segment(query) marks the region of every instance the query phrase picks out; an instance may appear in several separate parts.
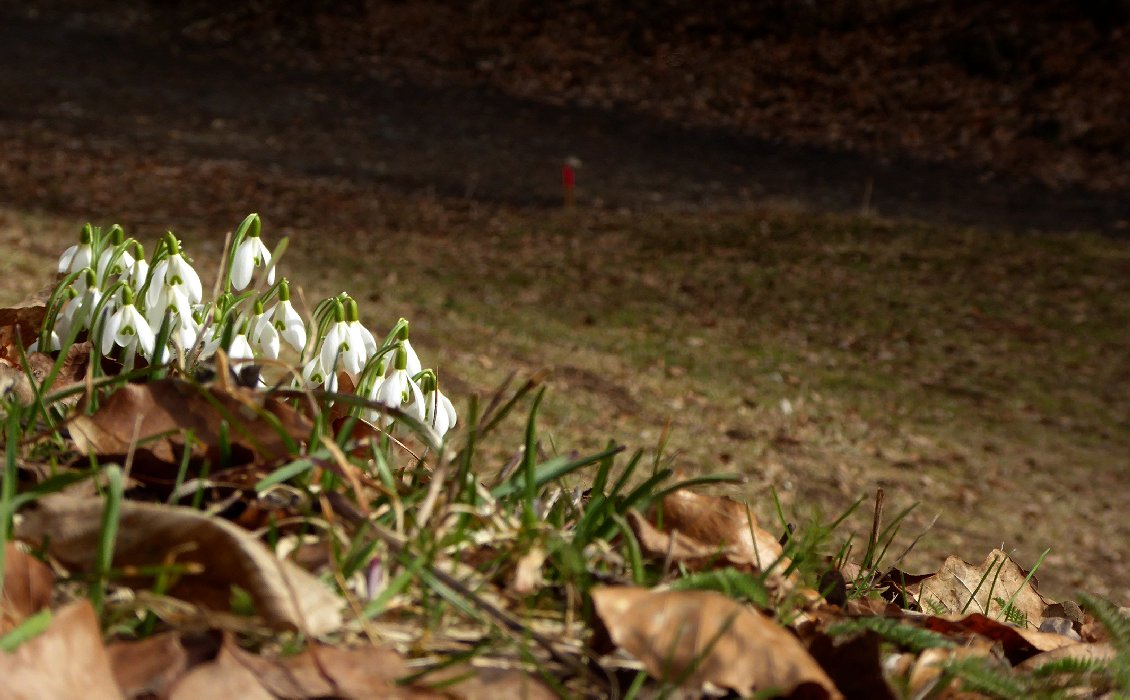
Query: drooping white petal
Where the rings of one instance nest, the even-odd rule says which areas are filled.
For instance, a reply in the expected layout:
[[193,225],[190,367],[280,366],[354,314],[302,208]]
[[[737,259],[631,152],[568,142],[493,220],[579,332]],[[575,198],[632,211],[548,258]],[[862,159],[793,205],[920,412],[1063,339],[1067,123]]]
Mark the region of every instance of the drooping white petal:
[[177,286],[182,283],[186,288],[188,298],[194,303],[200,303],[202,299],[202,286],[198,274],[181,254],[170,255],[165,273],[165,282],[167,286]]
[[68,247],[60,257],[58,264],[58,272],[63,273],[71,273],[92,265],[93,251],[89,243],[81,243]]
[[302,373],[303,380],[307,386],[323,385],[326,390],[332,392],[337,390],[337,378],[334,372],[323,369],[319,357],[314,357],[303,366]]
[[294,308],[289,300],[285,300],[276,304],[269,313],[273,321],[274,326],[279,335],[291,345],[296,351],[301,352],[306,345],[307,335],[304,321]]
[[254,352],[245,334],[236,334],[232,341],[228,350],[228,354],[233,368],[238,369],[242,365],[254,360],[255,358]]
[[[232,265],[231,280],[233,288],[237,290],[242,290],[249,284],[255,268],[270,266],[271,256],[266,246],[259,237],[247,237],[241,242],[236,251]],[[274,269],[272,268],[268,274],[268,284],[272,284],[274,280]]]
[[342,346],[348,344],[348,326],[343,320],[332,325],[323,340],[319,357],[323,368],[328,372],[332,372],[336,370],[338,356],[342,351]]
[[118,328],[123,320],[121,310],[107,318],[103,325],[99,348],[103,355],[109,355],[113,347],[118,334]]
[[416,352],[412,347],[409,339],[404,339],[399,345],[405,350],[407,363],[406,368],[409,375],[415,377],[422,371],[422,366],[420,361]]
[[264,356],[270,359],[278,359],[280,348],[279,335],[267,313],[257,315],[251,324],[251,329],[248,336],[249,342]]
[[125,345],[123,336],[128,332],[135,340],[136,344],[140,346],[146,359],[151,358],[154,350],[155,338],[153,331],[141,313],[132,304],[122,307],[117,314],[122,316],[123,322],[119,328],[116,340],[119,344]]

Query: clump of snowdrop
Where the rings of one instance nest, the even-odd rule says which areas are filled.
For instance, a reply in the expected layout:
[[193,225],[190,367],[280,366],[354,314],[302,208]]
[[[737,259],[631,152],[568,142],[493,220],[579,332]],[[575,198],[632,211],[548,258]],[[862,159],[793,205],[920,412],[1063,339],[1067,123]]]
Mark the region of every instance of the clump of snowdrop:
[[31,350],[57,351],[83,338],[91,340],[95,354],[116,360],[127,370],[141,360],[151,365],[171,364],[183,373],[223,348],[235,369],[251,364],[281,362],[297,367],[295,386],[336,393],[343,375],[372,406],[357,415],[386,426],[404,417],[430,425],[441,437],[457,424],[457,416],[451,401],[440,392],[436,371],[424,367],[408,339],[409,323],[401,317],[381,343],[361,321],[357,301],[344,292],[318,303],[309,321],[293,306],[289,281],[275,276],[282,245],[272,252],[263,240],[260,217],[252,213],[237,227],[222,269],[216,298],[207,300],[200,277],[179,239],[170,232],[161,237],[146,260],[145,248],[116,225],[104,232],[87,224],[78,241],[61,255],[58,264],[60,280],[48,303],[44,324]]

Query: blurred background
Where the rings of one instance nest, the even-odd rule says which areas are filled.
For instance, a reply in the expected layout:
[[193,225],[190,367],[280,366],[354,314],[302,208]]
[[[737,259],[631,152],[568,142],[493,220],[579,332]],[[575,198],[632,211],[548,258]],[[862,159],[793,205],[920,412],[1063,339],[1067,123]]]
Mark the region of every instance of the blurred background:
[[[1039,578],[1060,594],[1082,586],[1126,603],[1130,540],[1125,479],[1130,453],[1130,2],[861,1],[387,2],[12,2],[0,0],[0,294],[10,303],[50,281],[52,261],[86,221],[120,224],[145,241],[173,228],[202,266],[219,258],[224,235],[250,211],[260,212],[268,239],[292,238],[284,268],[311,301],[344,288],[365,302],[363,319],[381,332],[403,314],[413,321],[413,342],[458,399],[490,391],[511,371],[553,370],[542,449],[550,453],[598,447],[610,438],[653,452],[668,433],[664,460],[687,472],[735,470],[748,478],[736,493],[768,516],[771,487],[799,514],[834,513],[882,485],[892,508],[921,503],[907,523],[904,546],[939,517],[903,566],[934,571],[947,553],[977,562],[1002,541],[1024,566],[1052,547]],[[495,445],[500,465],[519,443]]]

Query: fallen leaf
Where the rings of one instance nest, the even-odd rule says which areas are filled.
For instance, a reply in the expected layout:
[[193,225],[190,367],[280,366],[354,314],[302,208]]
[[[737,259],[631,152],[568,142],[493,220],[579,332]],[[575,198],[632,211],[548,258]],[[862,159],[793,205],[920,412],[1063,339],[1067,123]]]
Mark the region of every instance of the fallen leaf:
[[[292,441],[299,442],[310,436],[310,422],[281,401],[244,387],[222,388],[218,386],[202,386],[174,378],[138,384],[127,384],[102,401],[94,415],[79,414],[71,423],[70,430],[78,450],[84,455],[95,454],[101,457],[120,457],[126,454],[134,440],[144,444],[136,453],[149,455],[161,464],[178,465],[185,446],[184,432],[192,432],[192,453],[194,457],[210,459],[214,465],[220,462],[221,432],[226,432],[231,448],[231,465],[245,464],[255,459],[266,461],[288,458],[292,451],[283,436],[276,430],[275,421]],[[226,422],[226,431],[220,425]]]
[[[228,610],[232,584],[249,591],[257,613],[273,626],[303,630],[316,635],[335,629],[341,624],[340,599],[317,579],[291,562],[276,558],[262,543],[234,524],[191,508],[127,501],[121,504],[119,527],[113,562],[114,566],[158,566],[171,561],[199,566],[199,573],[184,573],[168,591],[169,595],[219,611]],[[69,567],[88,570],[93,566],[100,535],[103,500],[56,494],[39,500],[36,507],[27,510],[16,532],[18,538],[47,544],[50,554]]]
[[1036,654],[1065,646],[1074,644],[1075,640],[1059,634],[1022,628],[996,620],[979,613],[953,618],[947,618],[932,616],[927,618],[922,625],[927,629],[948,635],[975,634],[1000,643],[1004,653],[1009,662],[1015,665]]
[[122,697],[112,675],[108,658],[102,642],[101,631],[90,601],[81,600],[70,604],[56,612],[48,628],[41,634],[22,644],[13,653],[0,653],[0,698],[7,700],[40,700],[44,698],[88,698],[98,700]]
[[37,339],[46,311],[46,296],[41,299],[34,298],[11,308],[0,309],[0,358],[6,359],[16,366],[20,364],[20,345],[25,348]]
[[1046,664],[1068,658],[1084,661],[1091,661],[1106,662],[1113,661],[1117,655],[1117,651],[1110,642],[1088,643],[1084,642],[1066,645],[1031,656],[1016,666],[1017,671],[1032,671]]
[[822,633],[807,644],[808,651],[847,697],[866,698],[873,700],[893,700],[896,696],[889,684],[883,671],[883,663],[880,649],[883,639],[876,632],[867,631],[847,637],[834,638]]
[[113,675],[117,683],[127,698],[151,696],[163,696],[168,688],[188,669],[189,659],[178,632],[168,632],[137,641],[115,642],[108,645],[107,650]]
[[197,700],[201,698],[238,698],[242,700],[274,700],[275,696],[263,688],[252,671],[245,666],[234,654],[226,643],[215,659],[197,666],[180,678],[170,691],[168,695],[169,700]]
[[503,698],[512,698],[524,700],[554,700],[560,696],[534,675],[515,669],[478,668],[465,664],[457,664],[427,675],[414,687],[436,686],[448,697],[453,697],[462,700],[497,700]]
[[278,658],[270,658],[253,654],[237,647],[230,636],[225,639],[226,651],[243,666],[251,672],[261,686],[274,696],[292,698],[342,697],[347,698],[383,698],[410,697],[396,685],[397,679],[409,675],[409,670],[403,658],[395,650],[379,647],[341,648],[325,645],[315,645],[296,655]]
[[54,580],[54,575],[48,567],[30,555],[18,548],[14,543],[8,542],[5,547],[3,574],[3,596],[0,600],[0,634],[7,632],[29,616],[50,605]]
[[[757,520],[747,506],[729,498],[704,495],[685,490],[679,490],[664,497],[661,503],[663,530],[671,532],[676,531],[708,545],[727,547],[728,557],[735,563],[740,561],[762,571],[782,556],[783,549],[775,536],[759,527]],[[783,559],[778,565],[782,570],[788,566],[788,559]]]
[[832,681],[792,634],[767,617],[720,594],[708,591],[654,591],[632,587],[603,587],[592,590],[593,603],[613,642],[644,664],[650,674],[657,679],[700,687],[706,682],[745,695],[770,689],[788,695],[803,686],[824,698],[842,698]]
[[923,611],[928,613],[958,615],[977,611],[993,618],[1003,619],[1006,614],[1000,601],[1011,602],[1013,609],[1023,615],[1028,626],[1035,630],[1043,620],[1043,611],[1050,602],[1037,592],[1035,578],[1026,581],[1028,573],[1013,561],[1005,551],[998,549],[992,551],[981,565],[975,566],[956,557],[949,557],[937,573],[907,587],[907,591]]
[[[990,646],[986,644],[969,647],[937,647],[924,650],[914,663],[907,680],[907,697],[926,698],[942,678],[947,663],[970,658],[990,658]],[[954,692],[960,689],[960,679],[948,688]]]

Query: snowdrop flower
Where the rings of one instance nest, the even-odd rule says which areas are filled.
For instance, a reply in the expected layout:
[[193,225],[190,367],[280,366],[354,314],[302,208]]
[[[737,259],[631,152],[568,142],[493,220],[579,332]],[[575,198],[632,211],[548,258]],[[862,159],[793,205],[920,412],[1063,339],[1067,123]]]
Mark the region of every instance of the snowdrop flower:
[[[258,226],[254,226],[240,242],[233,257],[230,275],[230,280],[233,288],[238,291],[248,286],[255,268],[262,267],[269,267],[271,262],[271,253],[261,239]],[[272,267],[268,272],[267,284],[274,284],[274,271]]]
[[377,348],[370,332],[367,337],[360,332],[363,328],[358,321],[358,314],[356,302],[348,298],[344,305],[339,301],[335,301],[335,320],[322,342],[319,355],[323,370],[332,373],[337,366],[337,359],[341,357],[341,365],[349,374],[357,374],[362,370],[370,354]]
[[240,332],[233,337],[227,351],[232,368],[237,370],[243,365],[254,361],[255,355],[253,350],[248,340],[246,333]]
[[59,273],[72,273],[92,265],[93,257],[93,230],[89,224],[84,227],[80,236],[80,242],[67,248],[59,259],[57,269]]
[[[175,294],[193,304],[201,303],[202,298],[202,286],[198,275],[181,253],[179,243],[170,232],[166,238],[170,253],[153,267],[146,299],[149,308],[160,307],[162,315]],[[178,306],[178,311],[184,312]]]
[[425,411],[425,423],[433,427],[441,437],[442,437],[457,424],[457,416],[453,405],[449,398],[442,394],[439,390],[436,378],[430,371],[424,375],[423,383],[426,388],[424,395]]
[[132,292],[127,288],[122,289],[122,305],[103,323],[101,338],[101,350],[104,355],[109,355],[115,344],[126,349],[126,358],[136,353],[139,346],[145,358],[152,358],[155,341],[154,333],[146,320],[134,305]]
[[128,273],[135,260],[124,240],[124,232],[120,226],[115,225],[110,231],[108,243],[99,256],[95,268],[99,274],[99,279],[105,284],[115,278],[123,278],[123,281],[128,281]]
[[262,355],[270,359],[277,359],[280,351],[280,339],[278,331],[275,327],[270,316],[263,309],[262,302],[257,300],[255,304],[255,313],[248,323],[249,330],[247,338],[253,348],[257,348]]
[[406,370],[407,358],[406,354],[402,349],[397,352],[393,371],[376,387],[372,400],[385,406],[402,410],[422,422],[425,418],[424,403],[424,397],[419,386]]
[[274,327],[278,335],[289,344],[298,352],[302,352],[306,344],[307,338],[305,324],[302,318],[294,309],[290,300],[289,287],[285,278],[278,287],[280,301],[274,305],[269,313]]
[[322,385],[326,391],[335,392],[338,386],[336,374],[331,371],[327,371],[322,368],[321,362],[319,357],[315,356],[303,366],[302,375],[305,385],[311,387]]

